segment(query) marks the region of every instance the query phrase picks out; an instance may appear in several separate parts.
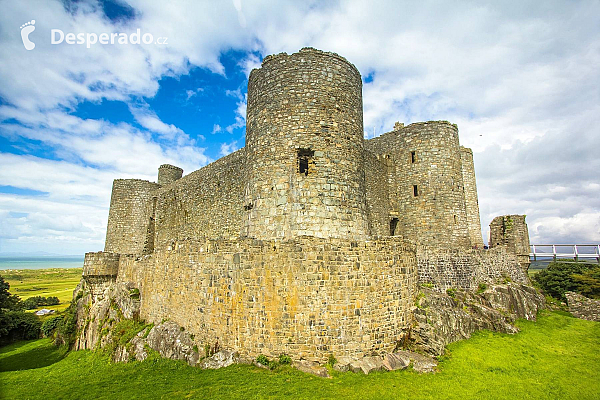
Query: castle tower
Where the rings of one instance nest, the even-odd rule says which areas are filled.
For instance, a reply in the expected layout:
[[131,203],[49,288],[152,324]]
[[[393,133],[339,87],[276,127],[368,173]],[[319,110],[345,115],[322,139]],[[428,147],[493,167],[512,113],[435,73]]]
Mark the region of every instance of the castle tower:
[[504,246],[510,251],[515,253],[518,257],[520,265],[525,271],[529,268],[530,262],[529,256],[530,248],[528,229],[525,219],[526,215],[506,215],[494,218],[490,224],[490,238],[489,247]]
[[466,213],[469,234],[472,246],[479,248],[483,248],[483,241],[481,231],[481,227],[477,191],[475,174],[473,156],[472,150],[461,146],[460,149],[461,162],[464,190]]
[[284,53],[264,58],[261,68],[252,71],[249,78],[248,91],[246,145],[249,179],[245,192],[246,225],[244,233],[248,236],[262,239],[295,237],[300,235],[359,239],[367,237],[368,229],[366,209],[363,152],[362,80],[359,71],[344,58],[336,54],[306,48],[289,56]]
[[156,204],[155,191],[161,186],[152,182],[136,179],[116,179],[113,183],[105,246],[105,252],[121,254],[139,254],[153,250],[154,222],[154,216]]
[[181,178],[183,174],[183,169],[169,164],[164,164],[159,167],[158,174],[158,185],[164,185],[169,184]]
[[423,123],[415,123],[402,128],[398,132],[399,144],[404,150],[396,154],[397,172],[395,185],[398,187],[397,198],[392,201],[393,209],[398,208],[398,232],[407,239],[421,245],[428,245],[459,248],[471,248],[465,200],[462,168],[457,126],[444,121],[432,121]]

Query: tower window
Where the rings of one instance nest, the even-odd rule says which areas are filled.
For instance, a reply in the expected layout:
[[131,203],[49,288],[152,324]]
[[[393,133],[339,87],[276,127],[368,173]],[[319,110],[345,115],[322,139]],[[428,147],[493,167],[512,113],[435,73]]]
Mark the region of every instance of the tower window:
[[394,236],[396,232],[397,225],[399,221],[398,218],[392,218],[390,222],[390,236]]
[[314,156],[314,152],[310,149],[298,149],[298,172],[301,174],[305,174],[303,175],[308,176],[309,172],[309,168],[310,162],[313,156]]
[[411,163],[415,163],[416,159],[416,151],[411,151]]
[[413,194],[415,197],[418,196],[418,189],[417,185],[413,185]]

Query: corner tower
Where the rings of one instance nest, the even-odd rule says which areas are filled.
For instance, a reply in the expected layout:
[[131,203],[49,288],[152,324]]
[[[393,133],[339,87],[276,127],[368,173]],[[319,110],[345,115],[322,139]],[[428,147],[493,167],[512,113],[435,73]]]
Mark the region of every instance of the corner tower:
[[404,149],[398,156],[397,176],[398,194],[397,199],[400,231],[405,238],[418,244],[456,248],[467,248],[471,247],[466,208],[461,158],[457,126],[446,121],[432,121],[421,123],[416,123],[400,128],[398,133],[399,143]]
[[245,221],[245,235],[259,239],[286,238],[304,235],[310,236],[361,239],[366,237],[368,230],[365,195],[365,179],[363,155],[363,136],[362,80],[357,68],[339,55],[304,47],[300,52],[289,55],[285,53],[266,57],[260,68],[252,71],[249,78],[248,93],[246,144],[249,178],[244,197]]

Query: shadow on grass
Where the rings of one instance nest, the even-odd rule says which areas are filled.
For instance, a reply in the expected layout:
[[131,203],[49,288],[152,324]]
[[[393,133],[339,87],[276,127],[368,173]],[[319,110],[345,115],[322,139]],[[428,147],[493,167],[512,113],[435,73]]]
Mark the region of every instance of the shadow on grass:
[[[0,353],[6,353],[16,351],[18,353],[4,356],[0,354],[0,372],[35,369],[45,367],[53,364],[63,359],[67,353],[66,349],[57,347],[49,340],[41,343],[38,341],[25,341],[12,344],[1,349]],[[31,347],[28,349],[21,349],[25,347]]]

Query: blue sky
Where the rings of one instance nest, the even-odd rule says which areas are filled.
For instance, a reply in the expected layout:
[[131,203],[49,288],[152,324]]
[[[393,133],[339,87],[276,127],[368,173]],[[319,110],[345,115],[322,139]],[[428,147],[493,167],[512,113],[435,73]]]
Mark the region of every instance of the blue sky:
[[[391,130],[395,121],[407,123],[430,120],[448,120],[459,125],[461,144],[474,149],[483,236],[492,217],[509,213],[526,214],[533,242],[600,242],[600,158],[596,155],[600,144],[600,27],[600,3],[583,1],[446,2],[360,1],[188,1],[172,2],[139,0],[19,1],[0,0],[0,247],[0,253],[46,251],[63,255],[102,250],[113,178],[156,179],[157,167],[165,162],[180,166],[188,173],[244,145],[247,74],[268,54],[297,51],[305,45],[336,52],[355,64],[363,76],[365,138]],[[155,38],[168,38],[167,44],[82,45],[50,44],[52,28],[68,33],[149,33]],[[22,26],[28,22],[36,28],[28,35],[36,48],[26,51],[22,39]]]

